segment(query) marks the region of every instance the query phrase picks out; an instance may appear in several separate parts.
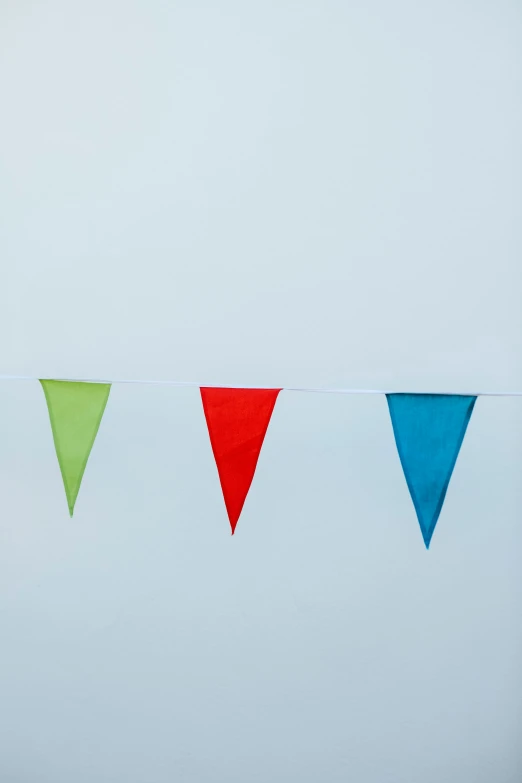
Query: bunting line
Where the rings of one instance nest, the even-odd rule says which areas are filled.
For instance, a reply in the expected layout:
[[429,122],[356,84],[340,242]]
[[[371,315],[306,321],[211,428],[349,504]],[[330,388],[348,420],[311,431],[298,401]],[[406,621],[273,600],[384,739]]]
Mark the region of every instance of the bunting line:
[[481,396],[522,397],[522,392],[481,392],[465,395],[456,393],[394,392],[382,390],[305,387],[252,387],[222,386],[180,381],[74,379],[70,378],[37,378],[30,376],[0,375],[0,380],[39,381],[45,394],[57,459],[62,476],[69,512],[72,517],[85,470],[96,438],[113,383],[198,388],[230,525],[233,535],[251,486],[265,437],[279,393],[285,391],[353,395],[386,395],[397,450],[425,544],[429,548],[477,397]]
[[288,386],[281,386],[274,384],[267,386],[236,384],[215,384],[203,382],[196,382],[130,379],[104,379],[60,377],[55,376],[46,378],[34,376],[0,375],[0,381],[56,381],[76,383],[111,384],[153,385],[164,386],[202,388],[239,389],[263,389],[268,390],[277,388],[283,391],[313,393],[355,395],[385,395],[410,393],[415,394],[426,394],[446,396],[450,395],[465,396],[518,397],[522,396],[522,391],[514,391],[510,392],[500,391],[409,391],[383,389],[366,389]]

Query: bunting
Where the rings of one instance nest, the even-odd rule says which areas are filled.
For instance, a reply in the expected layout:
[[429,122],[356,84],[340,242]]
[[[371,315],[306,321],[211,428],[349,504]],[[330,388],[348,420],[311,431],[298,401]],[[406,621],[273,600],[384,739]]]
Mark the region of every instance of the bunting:
[[56,452],[64,484],[70,516],[73,516],[74,508],[87,462],[99,428],[111,388],[110,384],[41,380],[47,404]]
[[387,398],[396,444],[406,480],[417,515],[426,548],[430,546],[431,539],[441,511],[452,474],[476,400],[474,396],[417,394],[388,394]]
[[[456,463],[478,395],[397,393],[374,390],[351,390],[294,388],[288,390],[297,391],[356,394],[381,394],[386,396],[397,450],[426,548],[429,549]],[[254,477],[263,444],[281,388],[246,388],[199,386],[205,420],[231,530],[234,534]],[[111,382],[62,380],[40,380],[46,399],[56,453],[63,481],[69,512],[72,517],[88,460],[98,432],[111,389]],[[522,396],[522,392],[481,392],[490,396]],[[165,382],[175,386],[196,386],[192,383]],[[0,375],[0,379],[35,380]],[[140,383],[140,381],[118,381],[122,383]]]

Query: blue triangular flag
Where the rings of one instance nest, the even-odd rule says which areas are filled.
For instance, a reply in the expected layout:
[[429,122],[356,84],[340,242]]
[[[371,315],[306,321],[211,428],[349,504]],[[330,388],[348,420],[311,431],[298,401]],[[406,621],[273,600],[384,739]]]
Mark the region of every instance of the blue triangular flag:
[[476,396],[424,394],[388,394],[387,399],[396,443],[406,480],[415,508],[426,547],[428,549],[442,507],[450,480],[476,400]]

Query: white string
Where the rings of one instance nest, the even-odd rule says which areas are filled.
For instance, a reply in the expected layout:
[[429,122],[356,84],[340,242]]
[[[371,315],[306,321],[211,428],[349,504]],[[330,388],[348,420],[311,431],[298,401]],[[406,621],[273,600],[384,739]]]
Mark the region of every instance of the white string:
[[[358,395],[382,395],[398,393],[405,393],[397,390],[371,389],[324,388],[316,387],[285,387],[273,385],[269,387],[257,386],[236,386],[224,384],[209,384],[194,382],[124,379],[118,379],[108,380],[88,378],[38,378],[34,376],[0,375],[0,381],[27,381],[50,380],[70,382],[121,384],[156,385],[162,386],[185,387],[229,388],[262,389],[280,389],[284,391],[333,394]],[[487,391],[483,392],[412,392],[426,394],[476,396],[515,397],[522,396],[522,392]]]

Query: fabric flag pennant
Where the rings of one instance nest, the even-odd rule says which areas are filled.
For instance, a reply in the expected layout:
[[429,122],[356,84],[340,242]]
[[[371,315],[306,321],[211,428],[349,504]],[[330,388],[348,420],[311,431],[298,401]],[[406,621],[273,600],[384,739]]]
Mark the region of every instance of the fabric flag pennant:
[[387,399],[396,443],[406,480],[415,508],[425,544],[428,548],[441,511],[450,480],[476,400],[475,396],[419,394],[388,394]]
[[218,472],[232,532],[234,532],[253,478],[264,439],[280,389],[251,389],[202,387],[200,391],[212,448]]
[[56,452],[64,484],[70,514],[72,518],[76,500],[89,456],[97,434],[110,392],[111,384],[46,380],[41,380],[47,403]]

